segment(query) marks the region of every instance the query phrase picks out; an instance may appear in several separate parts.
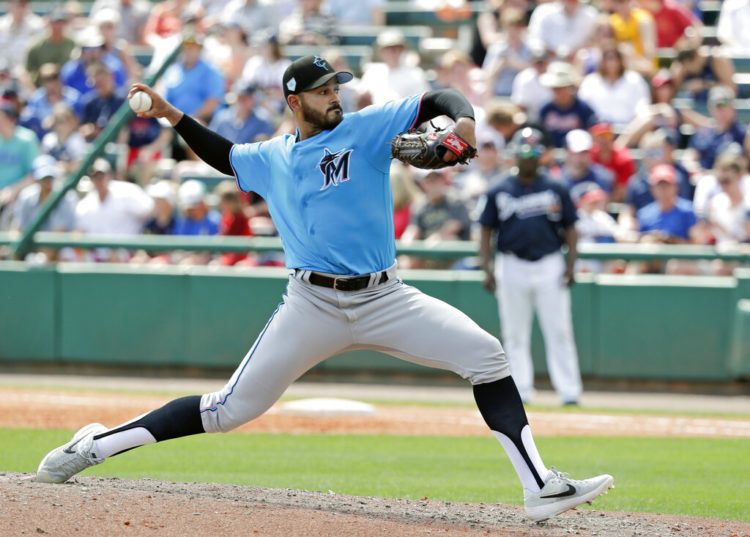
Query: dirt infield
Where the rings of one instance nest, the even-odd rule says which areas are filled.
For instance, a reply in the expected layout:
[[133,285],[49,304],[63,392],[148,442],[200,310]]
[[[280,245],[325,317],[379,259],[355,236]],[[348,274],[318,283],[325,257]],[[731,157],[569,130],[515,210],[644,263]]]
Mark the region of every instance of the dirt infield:
[[[542,524],[531,524],[517,507],[496,505],[378,499],[309,492],[207,484],[179,484],[145,480],[132,481],[96,478],[77,478],[72,484],[52,485],[33,483],[28,475],[0,473],[0,536],[37,535],[151,535],[170,536],[217,535],[349,537],[448,535],[465,536],[611,536],[750,537],[750,524],[684,517],[623,513],[603,513],[587,509],[574,511]],[[239,430],[249,432],[393,434],[424,435],[431,434],[465,436],[489,434],[476,410],[409,406],[377,406],[373,416],[345,417],[318,417],[287,415],[280,406]],[[75,428],[94,420],[112,426],[165,403],[170,397],[88,392],[81,393],[0,388],[0,427]],[[750,420],[588,414],[564,412],[534,412],[529,415],[536,435],[617,435],[750,437]]]
[[528,537],[597,536],[605,537],[666,536],[693,537],[750,537],[750,524],[682,517],[575,510],[540,524],[529,523],[519,508],[498,505],[380,499],[290,490],[268,489],[228,485],[167,483],[149,480],[130,481],[98,478],[79,478],[66,485],[46,485],[29,481],[29,476],[10,474],[0,476],[0,535],[46,535],[66,537],[71,535],[154,536],[199,536],[208,535],[286,537],[309,536],[324,537],[499,536]]
[[[312,417],[285,414],[280,406],[275,406],[269,412],[237,430],[249,432],[425,435],[469,436],[487,435],[487,429],[478,412],[473,409],[442,408],[411,406],[378,406],[373,416],[326,416]],[[63,393],[53,391],[4,388],[0,390],[0,427],[66,428],[75,429],[86,423],[99,422],[112,427],[168,402],[168,397],[137,394],[127,395],[103,392]],[[722,437],[731,438],[750,438],[750,420],[631,415],[617,415],[559,412],[530,412],[529,417],[536,436],[638,436]]]

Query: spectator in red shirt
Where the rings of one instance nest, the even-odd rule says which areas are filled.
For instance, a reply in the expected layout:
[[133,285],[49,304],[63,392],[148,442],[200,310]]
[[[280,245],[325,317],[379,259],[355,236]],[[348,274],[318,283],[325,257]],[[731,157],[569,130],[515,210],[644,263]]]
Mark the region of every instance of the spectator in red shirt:
[[643,8],[650,12],[655,21],[657,48],[673,48],[684,35],[686,28],[693,27],[699,29],[702,25],[700,21],[687,9],[679,3],[672,0],[641,0],[639,3]]
[[[247,218],[244,213],[240,193],[236,188],[232,181],[224,181],[216,187],[215,193],[219,196],[219,207],[221,214],[221,219],[219,229],[219,235],[226,236],[252,236],[253,234]],[[232,266],[248,258],[248,254],[239,252],[226,252],[221,255],[219,259],[219,263],[224,266]]]
[[611,197],[612,201],[619,202],[623,201],[628,181],[636,172],[636,166],[627,147],[618,147],[614,145],[615,136],[611,125],[607,123],[600,123],[593,126],[589,130],[593,138],[593,145],[591,149],[591,155],[592,161],[601,165],[610,170],[614,175],[615,182]]

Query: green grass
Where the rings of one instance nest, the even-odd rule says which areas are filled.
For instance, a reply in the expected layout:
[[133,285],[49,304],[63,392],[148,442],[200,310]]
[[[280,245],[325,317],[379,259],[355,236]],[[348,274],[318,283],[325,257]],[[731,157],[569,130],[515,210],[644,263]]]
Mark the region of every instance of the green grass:
[[[231,434],[227,435],[203,435],[150,446],[112,459],[85,472],[92,475],[184,481],[217,482],[325,491],[349,494],[418,499],[424,497],[454,501],[520,504],[521,496],[514,472],[494,438],[470,438],[375,436]],[[617,488],[595,504],[598,509],[679,514],[750,521],[750,445],[747,440],[642,438],[540,438],[538,444],[548,463],[579,477],[605,472],[615,475]],[[1,429],[0,434],[0,471],[32,472],[45,452],[70,438],[70,432],[23,429]]]

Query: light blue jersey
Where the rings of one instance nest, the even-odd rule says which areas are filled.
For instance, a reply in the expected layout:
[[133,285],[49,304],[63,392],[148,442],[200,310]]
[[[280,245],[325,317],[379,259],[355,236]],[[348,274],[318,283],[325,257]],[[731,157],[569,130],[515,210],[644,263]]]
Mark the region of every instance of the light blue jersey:
[[405,99],[367,108],[345,115],[341,123],[334,128],[299,142],[294,135],[285,135],[263,142],[233,146],[230,158],[241,191],[255,191],[265,199],[284,246],[287,267],[334,274],[355,275],[385,270],[395,262],[392,196],[389,181],[391,155],[390,142],[393,137],[412,127],[418,115],[422,96],[417,95]]

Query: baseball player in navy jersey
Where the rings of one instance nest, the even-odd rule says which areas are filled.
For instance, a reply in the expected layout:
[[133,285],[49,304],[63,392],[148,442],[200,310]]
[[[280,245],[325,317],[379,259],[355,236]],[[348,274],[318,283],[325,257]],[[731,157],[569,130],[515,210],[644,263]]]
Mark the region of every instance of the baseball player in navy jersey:
[[261,415],[274,404],[291,383],[316,364],[337,353],[358,348],[376,349],[411,362],[453,371],[470,382],[482,416],[508,454],[524,489],[526,513],[534,520],[543,520],[605,493],[614,483],[609,474],[578,481],[545,466],[536,448],[521,401],[499,341],[458,310],[403,283],[396,272],[392,198],[389,185],[390,141],[394,136],[441,114],[455,120],[455,133],[474,145],[473,110],[464,97],[452,90],[434,91],[343,115],[338,88],[353,77],[349,72],[337,72],[321,57],[306,56],[290,64],[283,77],[284,95],[297,123],[297,132],[258,143],[235,145],[183,114],[147,86],[135,84],[130,92],[146,91],[154,103],[144,116],[166,118],[201,158],[221,172],[234,175],[240,189],[263,195],[281,237],[290,274],[286,294],[227,384],[218,392],[180,398],[113,429],[91,423],[77,432],[69,442],[50,452],[40,463],[36,479],[43,482],[61,483],[86,468],[138,446],[205,432],[226,432]]
[[[523,400],[528,403],[534,396],[534,375],[531,354],[531,336],[534,311],[538,316],[544,339],[551,382],[564,404],[577,404],[582,388],[572,324],[569,287],[574,283],[573,269],[576,257],[576,211],[566,186],[547,178],[539,164],[539,159],[544,150],[541,131],[531,127],[525,127],[515,133],[508,147],[517,157],[517,171],[487,193],[480,201],[482,209],[479,222],[482,226],[480,246],[482,266],[485,271],[485,288],[497,292],[502,332],[513,377]],[[497,234],[497,255],[493,264],[492,234]],[[569,250],[565,258],[560,249],[564,243]]]

